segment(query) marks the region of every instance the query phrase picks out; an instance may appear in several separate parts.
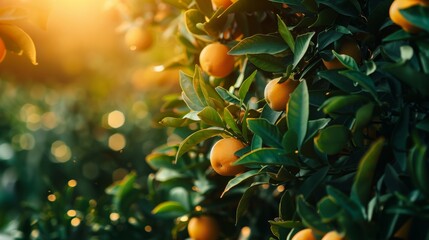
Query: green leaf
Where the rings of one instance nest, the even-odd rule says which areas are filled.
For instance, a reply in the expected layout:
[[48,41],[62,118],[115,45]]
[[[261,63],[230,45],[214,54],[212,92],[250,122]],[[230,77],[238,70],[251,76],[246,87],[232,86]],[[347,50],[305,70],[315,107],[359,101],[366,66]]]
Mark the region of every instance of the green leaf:
[[342,125],[333,125],[321,130],[320,130],[319,134],[314,138],[314,143],[318,150],[325,153],[330,155],[339,153],[348,143],[349,137],[350,136],[349,129]]
[[298,151],[301,147],[303,142],[306,135],[309,113],[309,96],[306,82],[304,79],[298,86],[294,91],[294,92],[290,94],[290,99],[287,105],[287,112],[286,110],[288,127],[289,131],[294,131],[297,137],[297,143]]
[[223,121],[220,115],[219,114],[213,107],[208,106],[206,107],[198,113],[198,117],[203,121],[208,124],[212,126],[223,127],[225,126]]
[[334,51],[336,50],[332,50],[333,55],[347,68],[351,70],[359,70],[359,68],[354,58],[344,54],[340,54],[336,52]]
[[227,109],[229,108],[225,108],[224,111],[224,119],[228,127],[230,127],[236,134],[241,135],[241,131],[238,126],[233,116],[229,110]]
[[321,119],[311,120],[308,121],[307,132],[304,142],[306,142],[316,135],[319,130],[325,128],[330,121],[332,119],[326,118],[319,118]]
[[207,32],[197,26],[198,24],[205,23],[205,17],[201,12],[196,9],[188,9],[184,14],[185,23],[186,29],[196,37],[206,41],[208,41],[213,40],[207,34]]
[[375,85],[374,80],[368,76],[358,71],[352,70],[345,70],[339,72],[340,74],[345,76],[357,83],[364,89],[368,91],[378,103],[380,101],[378,97],[377,92]]
[[268,184],[265,182],[253,182],[250,187],[246,189],[246,190],[242,196],[238,204],[236,212],[236,221],[235,223],[237,226],[239,218],[244,214],[247,209],[249,205],[249,202],[253,199],[252,196],[252,195],[261,185],[266,184]]
[[240,103],[240,99],[231,93],[227,90],[219,86],[215,88],[216,92],[226,101],[231,103],[239,105]]
[[421,121],[417,123],[416,128],[429,133],[429,118],[426,119]]
[[278,127],[268,122],[268,120],[260,118],[253,118],[251,119],[247,119],[247,123],[250,130],[255,134],[261,137],[264,143],[272,147],[282,148],[280,131],[279,131]]
[[334,199],[335,203],[341,207],[342,209],[346,211],[351,215],[354,220],[363,220],[364,218],[364,209],[362,205],[360,205],[345,195],[345,194],[331,186],[327,186],[327,193]]
[[399,10],[401,14],[406,19],[414,26],[415,26],[429,32],[429,7],[417,4],[413,6],[405,9],[401,9]]
[[296,167],[297,165],[294,159],[286,155],[284,150],[272,148],[261,148],[254,150],[245,154],[238,159],[233,165],[248,164],[274,165],[278,165],[291,166]]
[[359,15],[361,11],[359,3],[355,0],[317,0],[318,3],[326,5],[333,9],[337,12],[341,14],[346,16],[355,17],[359,16]]
[[131,197],[129,196],[133,189],[137,176],[135,172],[131,172],[131,173],[124,177],[119,184],[118,187],[116,194],[114,196],[113,200],[113,204],[118,210],[122,210],[125,209],[125,203],[128,197],[129,198]]
[[150,212],[158,217],[169,218],[176,218],[184,215],[188,213],[186,209],[181,203],[173,201],[167,201],[159,204]]
[[195,121],[192,120],[188,118],[180,118],[168,117],[164,117],[159,123],[164,126],[171,127],[176,127],[174,128],[181,127],[187,126]]
[[297,149],[297,145],[298,139],[296,134],[295,131],[291,130],[287,130],[283,136],[282,141],[283,148],[285,149],[286,153],[290,154],[294,153]]
[[323,113],[328,114],[337,113],[344,108],[349,108],[352,106],[356,104],[360,104],[363,102],[368,102],[367,98],[361,95],[346,95],[342,96],[335,96],[328,99],[321,105],[319,109],[323,109]]
[[429,82],[425,79],[429,79],[429,75],[419,71],[414,70],[409,64],[405,63],[398,63],[384,66],[383,69],[391,74],[396,78],[400,80],[406,84],[410,87],[414,89],[419,93],[424,96],[429,96]]
[[299,187],[299,192],[305,197],[303,198],[308,198],[311,194],[320,184],[324,184],[324,180],[327,175],[329,170],[329,169],[328,165],[318,170],[310,176],[304,180],[303,184]]
[[311,205],[307,203],[302,195],[301,195],[297,197],[297,211],[301,218],[304,225],[318,231],[323,232],[327,232],[330,230],[329,229],[326,224],[322,222],[322,220],[315,210]]
[[194,88],[193,82],[193,78],[192,77],[185,74],[184,72],[180,71],[180,84],[182,91],[183,91],[182,96],[185,102],[191,110],[198,111],[202,110],[204,106],[203,101],[202,103]]
[[373,179],[378,161],[380,157],[381,152],[383,148],[385,140],[384,138],[380,138],[372,144],[368,150],[361,159],[359,165],[355,179],[353,184],[352,189],[351,195],[354,200],[358,201],[364,205],[370,200],[371,196],[372,189],[373,183]]
[[428,167],[427,160],[428,146],[423,142],[421,140],[417,135],[414,135],[414,145],[409,152],[408,161],[408,171],[410,174],[414,183],[419,191],[420,191],[429,199],[429,175],[427,172]]
[[256,34],[242,40],[229,51],[228,54],[233,55],[259,54],[277,54],[282,52],[288,49],[288,45],[285,43],[281,37],[273,35]]
[[14,45],[20,50],[19,54],[23,54],[30,60],[33,65],[38,65],[36,57],[36,49],[33,41],[31,37],[23,30],[21,28],[14,25],[6,24],[0,24],[0,36],[4,39],[6,39]]
[[251,75],[244,80],[239,89],[238,96],[239,94],[240,102],[241,102],[240,105],[242,105],[245,98],[255,77],[257,73],[257,70],[255,70]]
[[341,212],[342,211],[341,207],[336,204],[334,199],[330,196],[326,196],[320,200],[317,205],[318,210],[323,222],[330,222],[336,219]]
[[252,63],[258,68],[268,72],[279,73],[285,72],[287,68],[285,65],[283,58],[272,56],[274,55],[264,54],[259,54],[255,55],[247,55],[248,60]]
[[193,133],[183,140],[179,146],[179,148],[176,155],[175,162],[177,162],[180,157],[185,153],[192,149],[193,147],[202,142],[206,140],[215,136],[219,136],[223,134],[226,134],[225,130],[221,129],[211,128],[207,128],[209,129],[202,129]]
[[322,78],[327,80],[336,87],[343,91],[348,93],[352,93],[360,91],[360,90],[361,89],[354,85],[352,81],[351,81],[346,77],[340,74],[339,74],[337,70],[327,70],[323,71],[319,71],[317,74]]
[[311,38],[314,36],[315,32],[310,32],[297,36],[295,43],[295,51],[294,56],[293,67],[294,69],[306,53],[311,41]]
[[338,15],[335,11],[330,8],[325,8],[320,11],[317,16],[317,20],[312,24],[311,23],[310,27],[314,27],[329,26],[333,24],[338,16]]
[[278,14],[277,16],[278,26],[278,30],[280,34],[280,35],[283,39],[286,42],[293,53],[295,52],[295,41],[292,34],[289,30],[285,23]]
[[156,170],[158,170],[161,168],[174,168],[178,166],[173,164],[174,160],[174,158],[173,156],[169,156],[165,154],[159,153],[152,153],[146,156],[146,161],[150,167]]
[[254,169],[256,170],[251,170],[241,174],[237,176],[230,180],[222,193],[220,197],[222,198],[224,195],[225,194],[234,187],[247,180],[250,178],[251,178],[258,175],[265,174],[265,172],[259,172],[261,171]]
[[302,228],[303,226],[303,224],[301,222],[297,221],[277,221],[269,220],[268,222],[272,225],[284,228],[290,228],[288,229],[297,228]]

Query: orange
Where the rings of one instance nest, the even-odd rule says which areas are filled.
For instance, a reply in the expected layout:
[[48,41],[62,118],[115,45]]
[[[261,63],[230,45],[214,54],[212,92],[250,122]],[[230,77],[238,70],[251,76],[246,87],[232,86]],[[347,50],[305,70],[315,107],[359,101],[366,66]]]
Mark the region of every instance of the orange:
[[195,216],[197,217],[192,217],[189,222],[187,227],[189,236],[192,240],[215,240],[219,238],[219,227],[217,222],[213,217],[207,216]]
[[2,39],[0,37],[0,64],[3,61],[6,55],[7,49],[6,51],[6,47]]
[[139,27],[133,27],[129,29],[128,30],[125,35],[125,42],[126,44],[131,50],[136,51],[143,51],[147,50],[151,47],[153,43],[153,39],[152,32],[145,28]]
[[222,8],[225,9],[230,6],[233,2],[230,0],[212,0],[212,4],[214,9]]
[[208,45],[204,47],[200,54],[199,59],[200,64],[202,69],[210,75],[216,77],[222,78],[227,76],[233,71],[235,62],[234,57],[228,54],[229,49],[226,45],[216,42]]
[[288,102],[290,98],[290,94],[295,90],[299,83],[299,81],[295,81],[291,79],[289,79],[281,83],[277,83],[280,79],[280,78],[276,78],[268,82],[268,83],[265,88],[264,92],[264,96],[266,101],[270,108],[276,111],[284,111]]
[[391,5],[389,11],[389,15],[392,21],[396,24],[402,27],[403,29],[404,30],[408,32],[415,33],[419,32],[420,30],[419,28],[413,25],[406,19],[403,16],[399,11],[401,9],[405,9],[415,5],[420,5],[425,6],[429,4],[429,2],[424,0],[395,0]]
[[331,231],[327,233],[326,233],[321,240],[340,240],[344,239],[344,236],[343,236],[336,231]]
[[[360,49],[358,45],[354,40],[347,38],[343,38],[340,42],[340,46],[337,52],[340,54],[344,54],[349,56],[353,58],[359,65],[361,61],[361,54]],[[333,69],[340,69],[346,67],[336,58],[334,58],[334,59],[330,61],[326,61],[322,59],[323,63],[328,70]]]
[[298,232],[293,236],[292,240],[316,240],[315,235],[314,237],[313,231],[309,228],[305,229],[304,229]]
[[213,145],[210,155],[210,159],[211,165],[215,172],[223,176],[234,176],[245,171],[245,167],[241,165],[235,165],[237,166],[232,165],[238,158],[234,153],[246,146],[240,141],[234,138],[226,138],[220,140]]

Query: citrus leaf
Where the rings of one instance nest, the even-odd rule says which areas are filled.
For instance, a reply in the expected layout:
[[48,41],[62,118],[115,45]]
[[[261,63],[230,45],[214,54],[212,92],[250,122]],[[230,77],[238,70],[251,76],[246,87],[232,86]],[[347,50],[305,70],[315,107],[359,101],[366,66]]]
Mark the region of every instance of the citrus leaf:
[[227,90],[219,86],[215,88],[216,92],[226,101],[235,104],[240,104],[240,99],[231,93]]
[[224,111],[224,119],[228,127],[229,126],[236,134],[241,135],[241,131],[238,126],[233,116],[229,110],[227,109],[229,108],[225,108]]
[[357,203],[351,199],[342,192],[335,188],[331,186],[327,186],[327,193],[334,199],[335,203],[339,205],[342,209],[346,211],[351,215],[354,220],[363,220],[364,218],[364,209],[362,205],[358,205],[358,203]]
[[36,49],[33,41],[31,38],[25,31],[18,27],[14,25],[5,24],[1,24],[0,27],[0,37],[5,38],[9,40],[18,47],[22,54],[23,54],[30,60],[33,65],[37,65],[38,64],[36,58]]
[[319,231],[322,232],[327,232],[330,230],[329,229],[326,224],[322,222],[322,220],[313,207],[308,203],[307,203],[302,195],[301,195],[297,197],[297,211],[302,220],[303,224],[306,226]]
[[239,218],[244,214],[247,209],[249,205],[249,203],[252,199],[251,197],[254,192],[262,185],[265,184],[269,184],[266,182],[253,182],[250,187],[246,189],[246,190],[242,196],[238,204],[236,212],[236,219],[235,223],[237,226]]
[[151,213],[159,217],[168,218],[176,218],[184,215],[188,213],[188,212],[184,206],[180,203],[175,201],[167,201],[159,204],[153,209]]
[[368,76],[358,71],[352,70],[345,70],[339,72],[340,74],[345,76],[357,83],[364,89],[368,91],[378,103],[380,101],[378,97],[377,92],[375,85],[374,80]]
[[285,23],[280,17],[281,16],[277,15],[278,26],[278,30],[280,34],[280,35],[283,39],[288,45],[292,52],[296,51],[295,50],[295,41],[292,34],[291,33]]
[[257,34],[246,38],[242,40],[236,45],[227,53],[230,55],[236,55],[257,54],[276,54],[284,51],[288,49],[288,45],[284,42],[282,38],[278,36],[272,35]]
[[333,55],[337,58],[342,65],[351,70],[359,70],[359,68],[354,58],[344,54],[340,54],[336,52],[334,51],[336,50],[332,50]]
[[268,72],[279,73],[285,72],[287,68],[283,58],[272,56],[274,55],[266,54],[257,54],[255,55],[246,55],[249,61],[255,65],[258,68]]
[[384,138],[380,138],[374,142],[367,151],[361,159],[358,168],[356,176],[354,182],[352,186],[352,190],[351,195],[354,200],[358,201],[364,205],[366,205],[369,200],[371,196],[372,189],[373,183],[373,179],[375,172],[375,170],[383,148],[385,140]]
[[255,150],[254,150],[245,154],[238,159],[233,165],[248,164],[274,165],[278,165],[291,166],[296,167],[297,165],[294,159],[286,155],[284,150],[272,148],[260,148]]
[[251,75],[244,80],[239,89],[238,96],[239,94],[240,102],[241,102],[240,105],[242,105],[245,98],[254,79],[257,73],[257,70],[255,70]]
[[287,109],[286,113],[287,115],[287,122],[289,131],[294,131],[297,137],[297,146],[299,151],[306,135],[309,113],[309,96],[306,82],[304,79],[298,86],[290,95],[290,99],[287,105]]
[[224,127],[224,123],[220,115],[219,114],[213,107],[207,106],[197,114],[200,119],[211,126]]
[[268,122],[268,120],[260,118],[256,118],[258,119],[247,119],[247,123],[250,130],[255,134],[261,137],[264,143],[272,147],[282,148],[280,131],[279,131],[278,127]]
[[176,155],[175,162],[177,162],[180,157],[185,153],[192,149],[193,147],[202,142],[206,140],[215,136],[219,136],[226,133],[223,129],[209,128],[207,129],[202,129],[193,133],[186,138],[180,143],[179,148]]
[[308,48],[310,44],[311,38],[314,36],[315,32],[310,32],[297,36],[295,43],[295,50],[293,64],[292,64],[294,69],[303,57],[307,51]]
[[251,170],[241,174],[237,176],[230,180],[229,181],[225,188],[220,197],[222,198],[224,195],[225,194],[234,187],[247,180],[248,179],[258,175],[265,174],[265,173],[255,169],[256,170]]

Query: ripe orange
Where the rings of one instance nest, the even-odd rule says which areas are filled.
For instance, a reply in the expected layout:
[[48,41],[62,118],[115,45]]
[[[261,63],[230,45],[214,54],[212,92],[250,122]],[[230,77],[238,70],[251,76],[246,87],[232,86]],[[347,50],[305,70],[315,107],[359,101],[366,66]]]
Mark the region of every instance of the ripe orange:
[[264,92],[264,96],[267,103],[270,107],[272,109],[276,111],[284,111],[288,102],[290,98],[290,94],[295,90],[299,83],[299,81],[295,81],[291,79],[289,79],[279,84],[278,82],[281,78],[277,78],[268,82],[268,83],[265,88]]
[[6,51],[6,47],[2,39],[0,37],[0,64],[3,61],[6,55],[7,49]]
[[230,0],[212,0],[212,4],[214,9],[222,8],[225,9],[230,6],[233,2]]
[[410,218],[397,230],[398,231],[394,233],[394,237],[400,239],[409,239],[409,233],[411,228],[412,222],[412,218]]
[[125,35],[125,42],[126,44],[131,50],[136,51],[144,51],[149,49],[152,45],[154,40],[153,39],[152,33],[149,29],[140,27],[133,27],[129,29],[128,30]]
[[240,141],[234,138],[226,138],[220,140],[213,145],[210,155],[210,159],[211,165],[215,172],[223,176],[234,176],[245,171],[245,167],[241,165],[235,166],[231,164],[239,158],[234,153],[246,146]]
[[292,240],[316,240],[316,239],[313,233],[312,229],[308,228],[306,229],[304,229],[298,232],[293,236]]
[[200,54],[199,59],[200,64],[202,69],[209,74],[215,77],[223,78],[230,74],[233,71],[235,62],[234,57],[228,54],[229,50],[227,46],[217,42],[208,45],[204,47]]
[[219,227],[217,222],[213,217],[207,216],[195,216],[197,217],[192,217],[189,222],[187,227],[188,231],[189,237],[194,240],[217,240],[219,237]]
[[[340,43],[340,46],[337,52],[340,54],[344,54],[349,56],[353,58],[359,65],[361,61],[361,54],[360,49],[358,45],[354,40],[347,38],[343,38]],[[344,65],[336,58],[334,58],[334,59],[330,61],[326,61],[322,59],[323,63],[328,70],[333,69],[339,69],[344,68]]]
[[344,236],[343,236],[336,231],[331,231],[327,233],[326,233],[321,240],[340,240],[344,239]]
[[426,0],[395,0],[391,5],[389,11],[389,15],[392,21],[396,24],[402,27],[403,29],[404,30],[408,32],[415,33],[419,32],[420,30],[419,28],[413,25],[406,19],[403,16],[398,10],[408,8],[415,5],[420,5],[425,6],[429,5],[429,2]]

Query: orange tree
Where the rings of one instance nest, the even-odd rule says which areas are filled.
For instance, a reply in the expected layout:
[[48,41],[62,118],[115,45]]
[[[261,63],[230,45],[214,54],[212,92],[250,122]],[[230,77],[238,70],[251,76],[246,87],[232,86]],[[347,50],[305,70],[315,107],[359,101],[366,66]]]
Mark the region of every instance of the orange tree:
[[[180,74],[181,95],[167,98],[158,119],[161,124],[169,128],[171,140],[153,151],[146,159],[156,172],[148,177],[156,190],[152,196],[157,199],[151,215],[174,223],[173,236],[180,239],[187,236],[185,230],[188,219],[200,215],[210,215],[219,221],[220,238],[235,239],[240,236],[251,239],[291,239],[300,229],[309,228],[316,240],[333,231],[347,239],[389,239],[405,237],[420,238],[427,235],[428,215],[428,133],[429,129],[428,108],[429,85],[428,30],[429,9],[425,0],[394,10],[397,18],[398,14],[421,32],[411,34],[391,21],[389,11],[392,1],[360,0],[312,0],[306,1],[284,0],[261,1],[239,0],[223,5],[207,0],[169,1],[163,1],[175,9],[167,22],[176,28],[176,36],[183,47],[183,53],[165,66],[181,66],[183,70]],[[236,155],[237,160],[231,164],[244,166],[245,171],[234,176],[226,177],[218,175],[210,164],[211,147],[221,138],[234,138],[245,146],[232,154],[230,147],[223,148],[225,156]],[[264,97],[265,87],[274,79],[278,85],[291,80],[294,86],[273,96],[283,105],[272,110]],[[409,220],[411,225],[409,232],[398,236],[397,231]],[[222,46],[208,56],[204,46]],[[232,71],[229,62],[232,56],[234,60]],[[162,27],[162,23],[151,22]],[[394,4],[405,1],[396,0]]]

